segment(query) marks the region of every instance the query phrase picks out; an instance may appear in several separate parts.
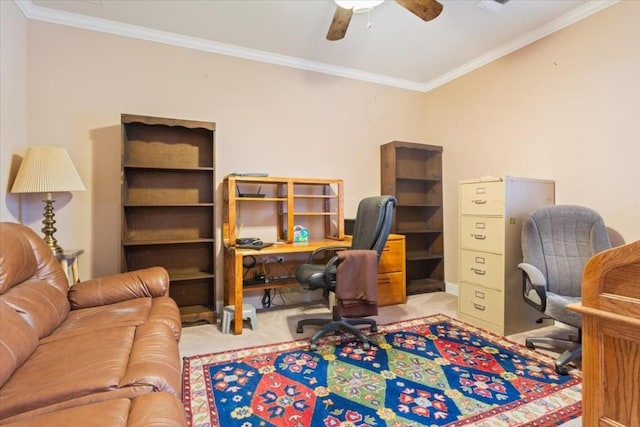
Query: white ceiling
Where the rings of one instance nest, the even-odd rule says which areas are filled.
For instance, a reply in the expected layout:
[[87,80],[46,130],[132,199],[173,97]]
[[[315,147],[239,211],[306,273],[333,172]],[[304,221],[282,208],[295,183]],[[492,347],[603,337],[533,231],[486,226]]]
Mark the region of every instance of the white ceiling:
[[434,21],[424,22],[393,1],[388,0],[368,14],[354,14],[345,38],[339,41],[328,41],[325,37],[335,9],[335,3],[330,0],[15,0],[28,18],[118,34],[354,78],[416,90],[427,91],[613,4],[618,0],[512,0],[495,13],[477,7],[478,0],[440,0],[445,9]]

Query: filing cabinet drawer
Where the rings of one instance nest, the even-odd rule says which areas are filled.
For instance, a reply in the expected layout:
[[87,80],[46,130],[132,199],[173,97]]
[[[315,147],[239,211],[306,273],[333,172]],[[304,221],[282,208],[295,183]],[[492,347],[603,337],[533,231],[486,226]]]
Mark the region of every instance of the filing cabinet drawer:
[[464,250],[460,250],[460,281],[482,285],[489,288],[497,290],[503,290],[504,286],[504,260],[502,255],[485,252],[479,252]]
[[378,296],[378,305],[380,306],[396,304],[402,304],[406,302],[406,294],[404,281],[402,272],[396,272],[394,273],[390,273],[378,274],[377,288]]
[[405,261],[403,251],[404,237],[401,239],[388,239],[383,249],[378,266],[378,273],[397,272],[402,271]]
[[504,227],[502,218],[463,216],[460,221],[460,236],[461,248],[473,250],[497,253],[503,253],[504,237]]
[[500,181],[493,181],[489,182],[478,182],[461,184],[460,189],[460,214],[486,215],[503,215],[505,207],[504,196],[504,183]]
[[502,292],[488,289],[483,287],[465,283],[461,283],[460,290],[460,311],[468,315],[499,325],[503,325],[504,305],[504,297]]

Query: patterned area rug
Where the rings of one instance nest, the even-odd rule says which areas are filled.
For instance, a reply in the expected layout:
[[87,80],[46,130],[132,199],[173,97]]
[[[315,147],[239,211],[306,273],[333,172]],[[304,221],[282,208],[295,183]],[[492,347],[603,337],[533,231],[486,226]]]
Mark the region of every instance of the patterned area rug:
[[377,327],[379,332],[373,335],[371,349],[367,351],[349,335],[328,337],[320,340],[316,353],[308,351],[308,340],[304,340],[184,358],[184,401],[190,424],[195,427],[214,426],[370,427],[455,426],[554,426],[581,415],[581,381],[579,376],[560,376],[555,373],[551,359],[525,347],[443,315],[437,315]]

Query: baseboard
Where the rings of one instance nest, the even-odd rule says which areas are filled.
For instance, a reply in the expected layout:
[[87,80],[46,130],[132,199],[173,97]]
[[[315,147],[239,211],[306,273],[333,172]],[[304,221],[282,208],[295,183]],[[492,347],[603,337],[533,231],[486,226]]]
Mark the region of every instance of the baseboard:
[[459,286],[458,284],[445,281],[445,292],[456,296],[459,296]]

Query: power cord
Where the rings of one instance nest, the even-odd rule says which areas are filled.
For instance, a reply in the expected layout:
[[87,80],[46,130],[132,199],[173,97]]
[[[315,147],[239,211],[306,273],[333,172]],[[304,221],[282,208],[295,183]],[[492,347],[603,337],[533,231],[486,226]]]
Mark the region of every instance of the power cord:
[[262,298],[262,304],[263,308],[270,308],[271,306],[271,301],[272,299],[270,289],[264,289],[264,294]]

